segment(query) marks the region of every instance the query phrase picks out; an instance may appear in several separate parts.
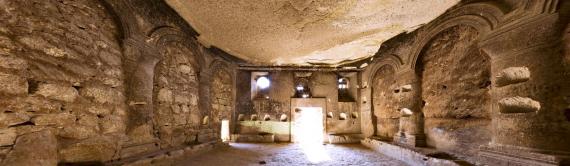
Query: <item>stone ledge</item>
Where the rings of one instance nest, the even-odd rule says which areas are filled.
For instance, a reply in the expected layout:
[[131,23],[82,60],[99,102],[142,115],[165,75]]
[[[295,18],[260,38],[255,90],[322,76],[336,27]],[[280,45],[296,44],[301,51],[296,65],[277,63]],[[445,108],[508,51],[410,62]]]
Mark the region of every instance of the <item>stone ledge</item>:
[[232,134],[232,142],[242,142],[261,143],[271,143],[275,142],[275,135],[273,134]]
[[215,141],[207,142],[199,144],[194,145],[190,145],[183,147],[173,148],[151,153],[145,155],[141,155],[128,158],[125,158],[113,161],[106,162],[105,165],[116,166],[114,165],[137,166],[160,165],[171,165],[176,161],[192,155],[203,153],[214,149],[224,147],[228,145],[218,140],[217,140]]
[[359,143],[362,139],[362,134],[328,134],[328,137],[329,143],[334,144],[352,143]]
[[452,166],[471,165],[465,161],[460,160],[448,159],[435,157],[444,154],[433,149],[421,148],[416,148],[412,149],[399,146],[383,141],[367,138],[363,140],[362,139],[361,144],[373,150],[381,153],[385,155],[402,161],[410,165],[415,166]]
[[570,165],[570,154],[564,154],[557,152],[533,152],[532,149],[511,146],[499,145],[486,145],[480,147],[479,155],[481,162],[490,165],[506,165],[521,166],[526,165],[547,166]]

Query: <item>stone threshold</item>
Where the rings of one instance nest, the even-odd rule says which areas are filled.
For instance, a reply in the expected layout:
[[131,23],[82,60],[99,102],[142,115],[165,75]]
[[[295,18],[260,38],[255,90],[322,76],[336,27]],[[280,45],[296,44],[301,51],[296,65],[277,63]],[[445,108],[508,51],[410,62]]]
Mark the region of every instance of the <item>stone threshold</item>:
[[105,162],[104,165],[113,166],[117,166],[121,165],[128,166],[138,166],[161,165],[172,165],[176,161],[184,158],[190,156],[210,151],[214,149],[228,146],[228,144],[220,141],[221,140],[212,141],[203,143],[190,145],[182,147],[172,148],[162,150],[149,153],[143,155],[139,155],[131,157],[113,161]]
[[434,149],[424,148],[411,148],[399,146],[388,142],[372,138],[367,138],[363,140],[362,139],[361,144],[373,150],[381,153],[385,155],[404,162],[407,164],[414,166],[466,166],[475,165],[468,162],[461,160],[454,159],[450,156],[438,151]]

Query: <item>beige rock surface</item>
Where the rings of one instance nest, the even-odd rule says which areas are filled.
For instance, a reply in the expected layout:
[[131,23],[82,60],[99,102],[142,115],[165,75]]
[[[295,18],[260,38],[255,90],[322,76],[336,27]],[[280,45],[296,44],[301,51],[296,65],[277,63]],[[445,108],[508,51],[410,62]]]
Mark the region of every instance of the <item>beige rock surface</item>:
[[324,0],[268,0],[264,1],[244,0],[221,0],[217,1],[197,0],[190,1],[184,0],[167,0],[166,2],[191,24],[194,29],[200,34],[199,39],[204,45],[214,45],[233,55],[254,63],[267,64],[290,64],[307,65],[312,63],[319,64],[335,64],[371,56],[377,51],[382,42],[402,32],[409,32],[430,21],[458,2],[457,0],[441,0],[436,3],[429,1],[405,0],[340,0],[336,1]]

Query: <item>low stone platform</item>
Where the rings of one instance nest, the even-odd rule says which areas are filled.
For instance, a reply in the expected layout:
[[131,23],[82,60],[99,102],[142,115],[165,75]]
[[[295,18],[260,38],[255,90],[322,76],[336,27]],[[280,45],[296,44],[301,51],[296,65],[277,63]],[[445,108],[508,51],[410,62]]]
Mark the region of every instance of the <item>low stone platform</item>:
[[566,153],[554,152],[550,152],[546,151],[541,153],[536,150],[527,148],[490,144],[492,145],[481,146],[479,155],[481,161],[489,165],[498,165],[521,166],[529,165],[544,166],[551,166],[566,165],[570,165],[570,154]]
[[196,155],[210,151],[217,148],[221,148],[228,147],[228,144],[220,141],[211,141],[213,142],[208,142],[194,145],[190,145],[185,147],[166,150],[161,151],[144,155],[131,158],[128,158],[116,161],[107,162],[105,165],[109,165],[114,166],[114,165],[135,166],[165,165],[170,165],[176,161],[182,160],[186,158],[191,156]]
[[399,146],[384,141],[368,138],[365,139],[360,142],[365,146],[383,154],[390,157],[397,159],[406,163],[413,166],[458,166],[473,165],[465,161],[452,159],[449,155],[445,155],[445,153],[439,152],[433,149],[423,148],[416,148],[412,149]]
[[232,137],[232,142],[251,143],[271,143],[275,142],[275,135],[273,134],[233,134]]
[[330,134],[329,133],[328,138],[329,143],[334,144],[352,143],[359,143],[362,139],[362,134]]

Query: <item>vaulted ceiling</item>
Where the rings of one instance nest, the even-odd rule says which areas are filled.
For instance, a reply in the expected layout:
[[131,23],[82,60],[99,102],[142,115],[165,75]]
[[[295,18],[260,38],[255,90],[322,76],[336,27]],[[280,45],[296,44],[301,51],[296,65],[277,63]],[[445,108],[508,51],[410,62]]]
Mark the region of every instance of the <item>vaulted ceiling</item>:
[[383,42],[400,33],[412,31],[434,19],[456,4],[460,0],[166,0],[166,2],[184,18],[200,35],[198,38],[201,43],[207,46],[215,46],[235,56],[243,59],[253,64],[264,65],[309,65],[314,64],[337,65],[373,56]]

